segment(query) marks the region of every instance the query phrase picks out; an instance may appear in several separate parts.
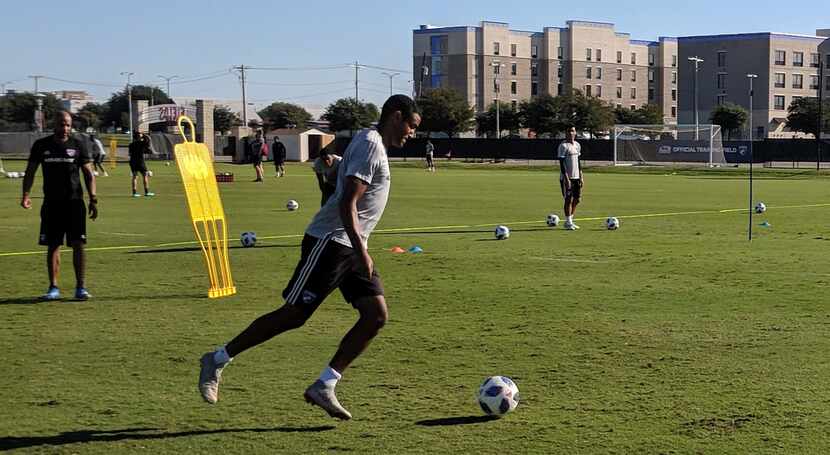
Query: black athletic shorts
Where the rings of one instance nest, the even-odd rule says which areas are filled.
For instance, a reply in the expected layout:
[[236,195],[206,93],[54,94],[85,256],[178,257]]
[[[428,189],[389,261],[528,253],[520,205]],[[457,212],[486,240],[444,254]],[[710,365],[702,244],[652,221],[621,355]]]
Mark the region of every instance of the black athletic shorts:
[[41,219],[39,245],[58,246],[63,244],[70,245],[77,240],[86,243],[86,207],[83,200],[71,200],[67,201],[45,201],[41,208]]
[[261,165],[262,161],[262,157],[260,156],[256,157],[252,157],[252,161],[253,166],[257,167],[257,166]]
[[147,173],[147,169],[146,164],[144,161],[138,162],[129,161],[131,162],[129,163],[132,174],[139,174],[137,173],[145,174]]
[[308,315],[312,314],[323,301],[335,288],[339,288],[345,300],[353,305],[358,298],[384,295],[383,285],[377,270],[373,270],[371,279],[356,272],[359,261],[355,251],[330,239],[330,235],[321,239],[306,234],[303,239],[301,257],[293,275],[283,293],[283,297],[288,304],[300,306]]
[[581,193],[582,183],[581,179],[570,179],[571,185],[570,191],[566,190],[564,178],[560,178],[560,185],[562,193],[565,198],[571,197],[578,200],[581,198]]

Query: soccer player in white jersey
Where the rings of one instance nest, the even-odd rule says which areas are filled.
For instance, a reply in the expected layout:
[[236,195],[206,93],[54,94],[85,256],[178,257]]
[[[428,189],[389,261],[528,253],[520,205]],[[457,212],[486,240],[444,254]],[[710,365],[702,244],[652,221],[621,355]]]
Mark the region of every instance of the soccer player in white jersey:
[[564,228],[567,230],[575,230],[580,228],[573,221],[573,217],[577,206],[581,199],[582,188],[584,187],[584,179],[581,162],[581,146],[576,140],[576,129],[572,125],[567,131],[567,135],[566,140],[561,143],[558,148],[558,158],[560,162],[560,185],[564,200],[564,213],[566,217]]
[[282,294],[285,302],[279,309],[261,316],[227,344],[202,356],[199,389],[203,398],[210,404],[217,402],[222,370],[235,356],[286,331],[301,327],[330,293],[338,287],[344,297],[359,313],[359,319],[342,340],[338,349],[317,380],[306,389],[304,396],[307,402],[322,407],[331,417],[346,420],[352,416],[339,402],[335,394],[335,386],[347,367],[363,352],[387,321],[388,313],[382,282],[367,249],[369,235],[378,223],[386,205],[391,182],[387,153],[388,147],[402,147],[421,122],[415,101],[404,95],[394,95],[384,103],[377,128],[363,130],[355,136],[344,153],[339,168],[335,193],[317,213],[307,228],[302,243],[301,257],[293,276]]

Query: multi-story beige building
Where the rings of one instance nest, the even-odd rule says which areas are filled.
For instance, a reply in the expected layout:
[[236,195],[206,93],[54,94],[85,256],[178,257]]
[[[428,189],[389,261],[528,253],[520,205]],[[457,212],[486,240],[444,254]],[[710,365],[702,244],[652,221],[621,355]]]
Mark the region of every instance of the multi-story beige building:
[[758,75],[753,80],[753,123],[749,129],[755,138],[777,138],[806,137],[792,132],[785,128],[788,107],[793,100],[800,97],[817,97],[820,82],[819,65],[820,60],[825,61],[825,89],[830,91],[830,54],[821,59],[818,48],[819,44],[830,35],[830,30],[817,30],[816,36],[779,33],[756,33],[678,37],[679,58],[681,62],[679,123],[694,124],[694,67],[689,58],[701,58],[697,75],[698,102],[697,106],[699,123],[709,123],[711,111],[718,105],[729,101],[749,109],[749,74]]
[[615,31],[613,23],[568,21],[565,27],[547,27],[541,32],[511,30],[507,23],[483,21],[479,26],[442,27],[423,26],[413,31],[413,61],[416,93],[439,87],[450,87],[462,93],[477,111],[485,110],[497,99],[515,105],[538,94],[558,95],[576,89],[619,107],[636,108],[648,103],[657,104],[662,110],[665,123],[675,123],[678,103],[677,80],[677,41],[672,38],[660,38],[658,42],[632,40],[629,34]]

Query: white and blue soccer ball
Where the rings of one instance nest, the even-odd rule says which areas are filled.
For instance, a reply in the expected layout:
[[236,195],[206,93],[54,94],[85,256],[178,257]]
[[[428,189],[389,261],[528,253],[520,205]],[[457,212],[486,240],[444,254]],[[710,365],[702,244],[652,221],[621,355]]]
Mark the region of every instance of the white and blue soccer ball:
[[147,172],[147,176],[149,177],[153,177],[153,171],[149,170]]
[[546,224],[551,227],[555,227],[559,225],[560,221],[560,218],[555,214],[548,214],[546,220]]
[[242,234],[240,240],[243,247],[247,248],[255,246],[257,240],[255,232],[248,231],[243,233]]
[[294,200],[289,200],[286,205],[286,207],[289,211],[293,211],[298,210],[299,206],[298,202]]
[[498,240],[504,240],[508,239],[510,235],[510,231],[508,227],[506,226],[500,225],[496,227],[495,232],[495,238]]
[[495,416],[502,416],[516,409],[520,400],[518,388],[513,380],[505,376],[493,376],[486,379],[479,388],[478,395],[478,403],[486,415]]
[[617,230],[620,226],[620,222],[618,218],[614,217],[610,217],[606,219],[606,228],[609,230]]
[[755,211],[756,213],[761,214],[765,212],[767,208],[766,209],[766,205],[762,202],[758,202],[755,207]]

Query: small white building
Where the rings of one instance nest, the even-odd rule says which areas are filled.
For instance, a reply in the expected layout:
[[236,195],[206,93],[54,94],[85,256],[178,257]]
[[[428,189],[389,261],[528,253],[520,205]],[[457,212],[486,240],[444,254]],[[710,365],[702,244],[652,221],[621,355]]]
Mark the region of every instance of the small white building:
[[[274,136],[278,136],[280,140],[286,147],[286,160],[303,162],[315,159],[319,156],[321,150],[334,141],[336,135],[330,134],[313,128],[299,129],[278,129],[267,131],[265,136],[270,147],[273,142]],[[273,160],[273,150],[270,150],[270,154],[269,158]]]

